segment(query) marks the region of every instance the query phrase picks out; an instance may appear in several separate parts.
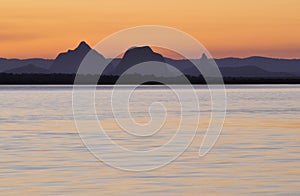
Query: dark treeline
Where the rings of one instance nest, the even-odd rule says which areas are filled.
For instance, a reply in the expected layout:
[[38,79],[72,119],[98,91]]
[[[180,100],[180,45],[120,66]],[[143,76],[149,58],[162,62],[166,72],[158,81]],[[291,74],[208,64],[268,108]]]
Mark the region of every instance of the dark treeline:
[[[75,74],[14,74],[0,73],[0,85],[28,85],[32,84],[39,85],[69,85],[73,84],[76,76]],[[300,84],[300,78],[268,78],[234,77],[225,77],[223,79],[225,84]],[[142,76],[146,82],[143,84],[159,84],[163,83],[170,84],[186,84],[183,79],[183,77],[165,78],[161,78],[153,76],[128,75],[126,79],[124,84],[136,84],[136,81],[140,81]],[[81,75],[76,77],[80,80],[80,84],[95,84],[91,81],[98,81],[97,84],[110,85],[115,84],[119,77],[117,76],[101,76],[99,80],[96,75]],[[206,84],[205,78],[201,77],[186,76],[192,84]],[[209,83],[213,83],[218,84],[220,80],[218,79],[209,78]],[[163,81],[165,82],[158,82]]]

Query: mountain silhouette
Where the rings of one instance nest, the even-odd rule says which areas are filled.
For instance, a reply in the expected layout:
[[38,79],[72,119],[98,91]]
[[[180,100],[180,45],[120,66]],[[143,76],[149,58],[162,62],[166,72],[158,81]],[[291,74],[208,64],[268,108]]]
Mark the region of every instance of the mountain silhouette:
[[208,59],[207,55],[204,53],[203,53],[200,59],[200,60],[205,61],[209,60]]
[[[133,66],[138,64],[143,63],[144,67],[138,71],[141,75],[143,70],[146,74],[151,72],[155,75],[164,76],[168,77],[167,73],[171,71],[165,66],[168,64],[176,68],[182,73],[194,77],[198,77],[202,74],[197,70],[192,62],[197,63],[211,63],[214,59],[220,69],[220,70],[224,77],[241,78],[239,77],[254,78],[300,78],[300,59],[283,59],[263,57],[256,56],[244,58],[232,58],[212,59],[207,57],[206,54],[202,54],[202,57],[198,59],[185,59],[177,60],[165,57],[160,54],[155,52],[148,46],[143,46],[139,47],[133,47],[128,49],[122,58],[112,59],[108,66],[105,69],[103,73],[107,76],[119,76]],[[104,66],[110,60],[105,58],[100,54],[91,48],[86,42],[82,41],[74,50],[69,50],[66,52],[60,53],[54,60],[37,58],[31,59],[12,59],[0,58],[0,73],[21,74],[61,74],[76,74],[79,67],[86,55],[89,54],[93,59],[86,64],[92,64],[94,59],[98,60],[94,67],[90,66],[84,67],[85,72],[82,74],[95,74],[98,70],[96,66]]]
[[253,66],[244,66],[242,67],[234,67],[236,68],[230,67],[222,67],[220,68],[220,72],[221,72],[223,77],[234,77],[232,78],[242,77],[246,78],[249,77],[254,78],[252,77],[263,78],[285,78],[294,77],[296,76],[288,73],[280,72],[270,72],[260,68]]
[[167,63],[173,66],[179,70],[186,75],[197,77],[201,75],[200,71],[194,66],[197,65],[208,65],[212,60],[208,58],[206,54],[204,53],[203,53],[200,59],[186,59],[176,60],[168,58],[165,58]]
[[34,58],[30,59],[12,59],[0,58],[0,72],[4,72],[7,70],[9,70],[26,66],[30,64],[32,64],[36,66],[37,67],[44,69],[49,69],[49,67],[53,64],[53,60],[49,59]]
[[53,73],[57,73],[72,74],[76,73],[81,63],[84,58],[88,53],[88,52],[92,51],[101,59],[105,59],[103,56],[91,48],[86,42],[82,41],[75,50],[68,50],[67,52],[59,54],[54,61],[52,66],[50,68],[50,72]]
[[148,46],[143,46],[141,47],[133,47],[127,50],[124,55],[119,64],[115,67],[114,71],[114,75],[120,75],[131,67],[137,64],[142,63],[155,61],[153,62],[160,62],[165,63],[165,61],[164,57],[160,54],[156,53]]
[[5,73],[20,74],[48,74],[50,73],[48,69],[44,69],[36,66],[32,64],[29,64],[24,66],[16,68],[15,68],[8,70],[5,71]]
[[280,59],[264,57],[254,56],[253,57],[241,58],[231,58],[215,59],[215,60],[219,67],[228,67],[237,68],[246,66],[250,66],[257,67],[264,70],[271,72],[286,73],[300,76],[300,59]]

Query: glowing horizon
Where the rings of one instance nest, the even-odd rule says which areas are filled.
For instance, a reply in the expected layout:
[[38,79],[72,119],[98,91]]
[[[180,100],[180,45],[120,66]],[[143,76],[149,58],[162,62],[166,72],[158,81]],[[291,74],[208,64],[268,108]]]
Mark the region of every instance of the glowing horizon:
[[[96,0],[83,1],[57,0],[50,1],[20,0],[4,0],[1,5],[0,20],[1,27],[0,32],[0,57],[11,58],[30,58],[37,57],[54,59],[59,53],[76,47],[80,41],[84,40],[91,46],[97,44],[100,40],[113,33],[122,29],[136,26],[149,24],[170,26],[186,32],[198,39],[210,52],[214,58],[231,57],[264,56],[280,58],[300,58],[300,15],[298,11],[300,7],[300,1],[294,0],[285,1],[277,0],[260,0],[246,1],[232,0],[224,1],[220,0],[204,1],[193,0],[181,2],[174,2],[170,0],[161,1],[141,2],[137,0],[120,1],[120,0],[100,2]],[[199,58],[200,54],[194,57]]]

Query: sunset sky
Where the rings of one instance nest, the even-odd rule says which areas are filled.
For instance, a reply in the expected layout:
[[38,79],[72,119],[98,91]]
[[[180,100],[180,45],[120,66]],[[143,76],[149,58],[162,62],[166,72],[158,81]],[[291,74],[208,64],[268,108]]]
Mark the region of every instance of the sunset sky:
[[13,58],[11,57],[24,58],[38,57],[49,58],[55,58],[58,53],[76,47],[80,41],[84,40],[92,46],[108,35],[123,29],[140,25],[164,25],[177,28],[193,36],[201,42],[210,52],[216,58],[232,56],[243,57],[256,55],[285,58],[300,58],[300,0],[253,0],[249,1],[241,0],[187,0],[183,1],[165,0],[84,0],[53,0],[49,1],[35,0],[2,0],[0,8],[0,57]]

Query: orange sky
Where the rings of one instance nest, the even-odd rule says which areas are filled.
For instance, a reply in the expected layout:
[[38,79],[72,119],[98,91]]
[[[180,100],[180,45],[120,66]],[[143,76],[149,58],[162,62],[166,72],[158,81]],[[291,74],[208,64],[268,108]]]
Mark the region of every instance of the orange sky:
[[108,35],[122,29],[142,25],[164,25],[174,27],[186,32],[198,39],[210,52],[215,57],[237,56],[241,57],[255,55],[290,58],[300,58],[300,0],[253,0],[249,1],[243,0],[187,0],[183,1],[167,0],[71,0],[2,0],[0,8],[0,57],[16,57],[20,58],[39,57],[54,58],[59,52],[76,47],[81,40],[85,40],[92,46]]

